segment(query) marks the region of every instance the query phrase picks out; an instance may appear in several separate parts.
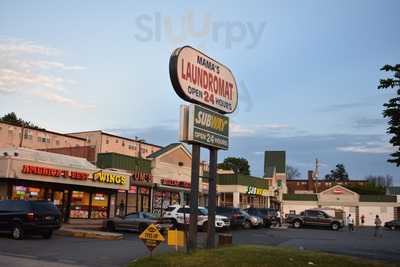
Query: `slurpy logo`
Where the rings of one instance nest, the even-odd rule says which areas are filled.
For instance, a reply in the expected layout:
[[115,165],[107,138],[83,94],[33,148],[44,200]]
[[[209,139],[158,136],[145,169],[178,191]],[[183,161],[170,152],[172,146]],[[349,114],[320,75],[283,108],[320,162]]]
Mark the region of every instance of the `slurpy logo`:
[[266,25],[265,21],[254,23],[250,21],[228,20],[214,20],[210,15],[196,15],[196,19],[192,11],[186,11],[183,16],[165,16],[158,12],[151,14],[141,14],[135,18],[136,32],[134,36],[136,40],[143,42],[157,41],[155,42],[168,41],[174,44],[180,44],[189,42],[192,43],[196,42],[197,47],[202,46],[211,41],[216,44],[221,44],[228,49],[239,46],[243,46],[248,49],[252,49],[257,46],[261,39]]

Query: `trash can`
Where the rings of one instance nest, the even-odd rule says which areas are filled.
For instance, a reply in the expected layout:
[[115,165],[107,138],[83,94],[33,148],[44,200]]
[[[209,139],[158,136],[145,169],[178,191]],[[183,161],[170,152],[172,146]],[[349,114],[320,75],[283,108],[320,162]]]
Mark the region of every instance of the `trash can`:
[[223,246],[227,246],[232,245],[232,234],[224,233],[218,235],[218,245],[219,247]]

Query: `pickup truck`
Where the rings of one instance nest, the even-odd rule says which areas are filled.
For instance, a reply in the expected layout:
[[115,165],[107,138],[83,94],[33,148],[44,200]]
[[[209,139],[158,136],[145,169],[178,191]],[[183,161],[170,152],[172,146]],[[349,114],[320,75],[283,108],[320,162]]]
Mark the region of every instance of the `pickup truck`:
[[305,226],[328,227],[333,230],[338,230],[343,227],[343,220],[332,217],[323,211],[313,209],[315,210],[306,210],[298,215],[293,214],[289,214],[286,220],[287,223],[292,225],[295,228],[300,228]]

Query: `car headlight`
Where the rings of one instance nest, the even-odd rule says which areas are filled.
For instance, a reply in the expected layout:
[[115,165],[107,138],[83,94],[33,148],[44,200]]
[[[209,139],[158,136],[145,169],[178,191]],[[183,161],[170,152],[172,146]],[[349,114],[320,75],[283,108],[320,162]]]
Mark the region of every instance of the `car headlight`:
[[250,219],[253,224],[257,223],[257,218],[255,217],[251,217]]

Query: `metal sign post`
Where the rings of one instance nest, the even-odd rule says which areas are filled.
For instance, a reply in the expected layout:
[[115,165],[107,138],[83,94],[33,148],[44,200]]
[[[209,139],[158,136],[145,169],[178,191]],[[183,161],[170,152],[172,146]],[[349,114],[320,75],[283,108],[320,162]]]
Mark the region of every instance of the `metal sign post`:
[[190,209],[190,213],[189,236],[189,249],[192,251],[197,248],[197,226],[198,206],[198,202],[199,180],[200,154],[200,145],[196,144],[192,144],[192,158],[191,181],[191,188]]
[[217,160],[217,156],[218,150],[210,147],[210,154],[209,177],[209,181],[208,204],[208,223],[207,244],[207,248],[215,248],[215,224],[216,202],[216,192]]
[[176,49],[171,55],[169,63],[169,70],[171,82],[177,95],[186,101],[191,102],[191,106],[182,106],[180,110],[181,115],[179,136],[179,140],[192,145],[192,160],[189,237],[188,248],[193,251],[197,248],[197,224],[199,181],[200,146],[210,149],[209,187],[208,202],[208,223],[207,248],[215,248],[215,222],[216,200],[217,154],[218,149],[228,150],[229,144],[229,118],[223,114],[233,113],[236,109],[238,104],[238,91],[234,75],[229,68],[199,51],[189,46],[185,46]]

